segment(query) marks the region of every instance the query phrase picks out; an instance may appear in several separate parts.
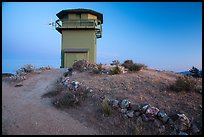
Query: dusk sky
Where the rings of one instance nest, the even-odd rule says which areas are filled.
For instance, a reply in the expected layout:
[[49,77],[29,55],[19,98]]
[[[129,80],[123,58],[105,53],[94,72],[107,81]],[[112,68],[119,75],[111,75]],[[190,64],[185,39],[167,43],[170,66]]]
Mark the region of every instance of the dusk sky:
[[48,24],[52,18],[53,21],[58,19],[56,14],[62,10],[67,9],[85,8],[94,10],[103,14],[103,34],[102,38],[97,40],[97,63],[109,64],[114,60],[119,60],[122,64],[126,59],[131,59],[135,62],[144,64],[149,67],[154,69],[179,72],[188,70],[194,66],[202,70],[202,2],[126,2],[44,2],[2,2],[2,72],[14,72],[19,68],[26,64],[32,64],[35,66],[49,65],[56,68],[60,68],[61,44],[61,34],[57,32],[54,28],[51,28]]

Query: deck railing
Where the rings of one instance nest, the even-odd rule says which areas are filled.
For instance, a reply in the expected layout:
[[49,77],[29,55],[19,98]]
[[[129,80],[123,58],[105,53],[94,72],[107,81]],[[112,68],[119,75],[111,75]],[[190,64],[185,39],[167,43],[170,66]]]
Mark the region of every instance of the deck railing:
[[58,29],[74,28],[89,28],[96,29],[96,32],[97,38],[101,38],[102,36],[102,25],[100,20],[94,19],[88,19],[86,20],[71,20],[65,21],[57,20],[55,23],[55,28]]

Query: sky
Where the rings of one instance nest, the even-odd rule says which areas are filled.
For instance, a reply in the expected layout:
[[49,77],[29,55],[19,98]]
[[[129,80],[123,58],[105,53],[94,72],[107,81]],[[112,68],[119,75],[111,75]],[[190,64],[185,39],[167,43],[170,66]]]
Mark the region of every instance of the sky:
[[62,10],[80,8],[91,9],[103,14],[103,27],[102,38],[97,40],[97,63],[109,64],[114,60],[118,60],[122,63],[126,60],[132,60],[136,63],[140,63],[154,69],[178,72],[187,71],[194,66],[202,70],[202,2],[2,2],[2,73],[13,73],[25,64],[32,64],[37,67],[49,65],[55,68],[60,68],[61,59],[61,34],[47,24],[52,20],[58,20],[56,14]]

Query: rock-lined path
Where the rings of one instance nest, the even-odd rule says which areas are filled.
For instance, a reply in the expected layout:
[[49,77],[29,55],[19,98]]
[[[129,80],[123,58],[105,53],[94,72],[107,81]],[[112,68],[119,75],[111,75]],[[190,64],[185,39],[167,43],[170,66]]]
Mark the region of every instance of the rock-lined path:
[[2,134],[7,134],[11,135],[15,134],[19,135],[26,134],[42,135],[46,134],[51,135],[63,134],[67,135],[76,134],[76,135],[83,134],[98,134],[97,131],[85,126],[78,121],[74,119],[67,113],[57,109],[53,107],[51,103],[49,98],[41,98],[41,96],[49,90],[53,85],[58,78],[63,75],[63,70],[58,69],[54,70],[45,71],[39,74],[36,74],[20,83],[24,85],[20,87],[13,87],[15,86],[10,84],[3,81],[2,84]]

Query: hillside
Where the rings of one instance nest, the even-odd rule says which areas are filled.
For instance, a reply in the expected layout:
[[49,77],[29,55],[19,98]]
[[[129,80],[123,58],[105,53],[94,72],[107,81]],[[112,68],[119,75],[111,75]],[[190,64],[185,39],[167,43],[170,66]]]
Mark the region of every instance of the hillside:
[[[170,72],[160,71],[148,68],[146,68],[136,72],[130,72],[118,75],[94,74],[87,71],[81,72],[73,70],[72,75],[65,77],[64,76],[65,69],[59,69],[46,70],[42,72],[28,74],[27,78],[21,81],[21,86],[15,86],[19,81],[8,80],[7,78],[2,78],[3,82],[2,107],[3,112],[2,113],[2,129],[4,134],[115,134],[140,134],[144,135],[149,134],[202,134],[202,93],[190,91],[192,92],[183,91],[179,92],[171,91],[168,87],[175,82],[180,75]],[[140,112],[135,110],[137,106],[141,111],[141,105],[148,104],[152,107],[158,108],[161,111],[166,113],[173,121],[176,127],[180,128],[180,123],[177,124],[177,114],[184,114],[190,120],[190,127],[184,132],[175,131],[168,123],[163,123],[156,118],[150,119]],[[75,120],[79,128],[72,131],[67,129],[73,127],[63,122],[66,118]],[[101,104],[106,98],[111,106],[109,106],[111,110],[109,116],[104,112]],[[129,101],[129,108],[122,108],[117,105],[113,106],[113,102],[119,101],[119,103],[125,99]],[[76,90],[68,89],[71,87],[62,84],[62,80],[67,78],[69,83],[77,82]],[[55,104],[59,102],[63,95],[67,95],[68,98],[63,102],[67,103],[67,106],[60,107]],[[77,103],[70,103],[73,94],[78,95]],[[39,121],[40,125],[36,125],[33,131],[25,127],[33,128],[32,122]],[[198,85],[202,88],[202,78],[196,79]],[[32,113],[26,112],[28,108]],[[59,126],[61,121],[64,126]],[[20,114],[29,115],[24,117]],[[14,126],[19,124],[18,128]],[[62,130],[61,132],[57,132],[57,130]],[[55,112],[54,114],[50,113],[53,111]],[[43,117],[43,122],[40,122]],[[52,117],[55,122],[52,122]],[[50,126],[43,126],[44,124]],[[55,126],[59,128],[54,129]],[[57,111],[61,113],[59,115]],[[13,114],[19,114],[14,116]],[[41,116],[35,116],[41,114]]]

